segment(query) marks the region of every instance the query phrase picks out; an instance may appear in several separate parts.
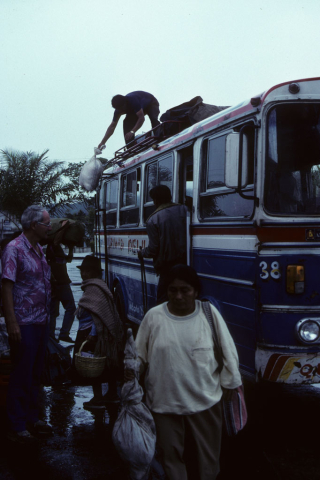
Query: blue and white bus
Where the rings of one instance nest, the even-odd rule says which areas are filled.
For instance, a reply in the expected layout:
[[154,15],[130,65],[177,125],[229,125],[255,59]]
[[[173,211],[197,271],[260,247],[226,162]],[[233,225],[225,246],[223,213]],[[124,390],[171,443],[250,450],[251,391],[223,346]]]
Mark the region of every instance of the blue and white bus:
[[[97,194],[95,242],[96,254],[101,258],[109,286],[113,291],[122,317],[136,323],[141,321],[144,313],[143,286],[137,250],[148,243],[145,223],[154,208],[148,191],[157,184],[165,184],[170,188],[174,202],[186,204],[190,207],[190,220],[188,226],[188,261],[195,268],[202,280],[201,298],[211,301],[221,312],[237,345],[242,375],[250,379],[293,384],[316,383],[320,380],[320,77],[288,82],[274,86],[262,94],[203,120],[168,138],[158,138],[157,131],[132,147],[118,151],[103,175]],[[147,309],[155,305],[157,281],[151,260],[145,260]]]

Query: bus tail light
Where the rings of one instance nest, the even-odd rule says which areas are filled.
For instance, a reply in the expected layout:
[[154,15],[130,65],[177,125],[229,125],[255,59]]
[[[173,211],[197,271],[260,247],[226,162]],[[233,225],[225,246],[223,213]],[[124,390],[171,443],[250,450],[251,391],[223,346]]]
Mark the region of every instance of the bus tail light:
[[305,284],[304,266],[296,265],[288,265],[287,268],[287,282],[286,287],[287,293],[294,294],[300,294],[304,292]]

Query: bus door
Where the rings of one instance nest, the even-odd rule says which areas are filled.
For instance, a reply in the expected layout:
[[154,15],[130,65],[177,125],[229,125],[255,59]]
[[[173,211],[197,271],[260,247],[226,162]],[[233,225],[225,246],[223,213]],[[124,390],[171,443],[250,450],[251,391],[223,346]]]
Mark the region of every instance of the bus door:
[[179,203],[186,205],[188,207],[187,228],[187,264],[190,265],[191,263],[191,253],[192,249],[191,242],[190,225],[192,216],[193,202],[193,170],[194,172],[193,163],[193,145],[189,145],[189,146],[178,151],[179,167],[179,178],[178,195]]

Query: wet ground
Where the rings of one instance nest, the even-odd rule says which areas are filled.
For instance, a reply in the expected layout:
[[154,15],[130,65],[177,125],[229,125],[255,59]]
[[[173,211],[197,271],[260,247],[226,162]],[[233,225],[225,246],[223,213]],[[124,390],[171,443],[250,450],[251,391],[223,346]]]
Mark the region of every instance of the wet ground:
[[[235,478],[267,480],[320,480],[320,455],[319,451],[320,423],[320,389],[312,386],[308,387],[289,388],[278,385],[256,386],[246,384],[245,389],[249,418],[247,426],[236,438],[223,437],[221,460],[221,472],[219,480],[227,480]],[[112,427],[117,415],[117,406],[112,405],[104,411],[95,413],[83,409],[82,404],[93,396],[91,387],[68,384],[57,387],[45,387],[41,393],[42,417],[53,425],[54,435],[46,439],[39,439],[36,445],[28,448],[12,444],[6,440],[5,409],[0,407],[0,479],[9,480],[22,479],[49,480],[58,478],[62,480],[85,480],[116,479],[121,480],[127,478],[127,470],[114,448],[111,439]],[[73,282],[80,282],[79,270],[75,266],[81,262],[76,260],[70,266],[70,275]],[[79,285],[73,285],[74,296],[77,301],[82,293]],[[75,321],[70,337],[75,338],[78,326]],[[61,315],[56,326],[61,327]]]

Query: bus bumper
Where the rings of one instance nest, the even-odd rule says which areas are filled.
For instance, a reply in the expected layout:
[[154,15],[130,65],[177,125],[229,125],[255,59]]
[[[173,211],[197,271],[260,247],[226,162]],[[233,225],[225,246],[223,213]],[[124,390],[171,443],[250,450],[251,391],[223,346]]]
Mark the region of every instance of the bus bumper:
[[257,348],[255,358],[256,370],[259,379],[272,382],[291,384],[311,384],[320,382],[320,352],[305,352],[296,350],[293,352],[286,348],[272,347],[266,346]]

